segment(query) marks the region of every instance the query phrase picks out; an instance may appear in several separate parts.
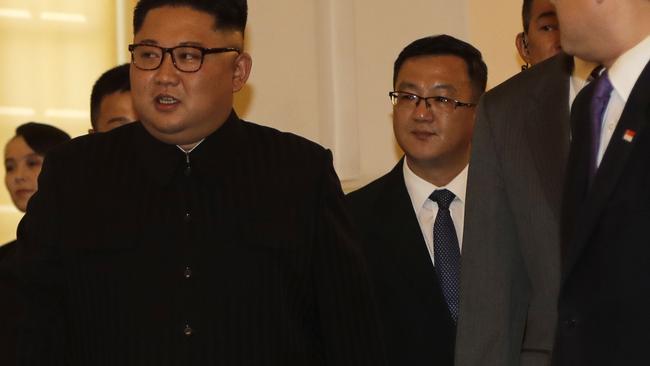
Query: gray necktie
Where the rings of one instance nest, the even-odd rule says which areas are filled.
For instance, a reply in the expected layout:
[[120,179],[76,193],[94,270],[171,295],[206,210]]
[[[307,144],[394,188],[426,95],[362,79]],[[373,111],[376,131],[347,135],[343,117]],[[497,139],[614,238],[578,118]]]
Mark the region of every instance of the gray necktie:
[[433,233],[435,270],[450,313],[454,321],[457,321],[458,316],[459,294],[460,258],[460,250],[454,224],[451,217],[449,206],[456,196],[446,188],[440,190],[436,190],[430,195],[430,199],[438,203],[438,212],[435,220]]

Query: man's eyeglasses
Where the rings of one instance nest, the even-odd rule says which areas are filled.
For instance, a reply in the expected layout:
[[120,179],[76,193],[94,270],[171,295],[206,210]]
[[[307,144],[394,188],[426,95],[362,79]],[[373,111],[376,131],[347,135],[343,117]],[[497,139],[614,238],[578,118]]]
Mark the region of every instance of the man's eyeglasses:
[[451,98],[440,96],[423,97],[412,93],[397,91],[393,91],[388,93],[392,104],[398,108],[409,110],[415,109],[423,99],[428,110],[449,113],[460,107],[469,108],[475,107],[478,104],[474,103],[462,102]]
[[128,46],[131,55],[132,62],[138,69],[145,70],[154,70],[159,68],[163,61],[165,52],[171,55],[172,62],[177,69],[183,72],[196,72],[201,68],[205,54],[213,54],[231,52],[241,53],[241,49],[227,47],[223,48],[206,48],[195,46],[179,46],[168,48],[145,44],[132,44]]

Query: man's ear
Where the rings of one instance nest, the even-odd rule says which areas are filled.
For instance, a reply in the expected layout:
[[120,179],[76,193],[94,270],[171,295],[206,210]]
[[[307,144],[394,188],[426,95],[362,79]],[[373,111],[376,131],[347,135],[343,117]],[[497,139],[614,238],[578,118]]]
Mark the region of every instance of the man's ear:
[[234,62],[233,83],[232,81],[233,89],[233,93],[237,92],[243,88],[247,81],[251,71],[252,65],[252,58],[247,52],[243,52],[238,55]]
[[524,32],[521,32],[517,34],[515,42],[516,47],[521,58],[528,64],[530,64],[530,51],[529,53],[527,38]]

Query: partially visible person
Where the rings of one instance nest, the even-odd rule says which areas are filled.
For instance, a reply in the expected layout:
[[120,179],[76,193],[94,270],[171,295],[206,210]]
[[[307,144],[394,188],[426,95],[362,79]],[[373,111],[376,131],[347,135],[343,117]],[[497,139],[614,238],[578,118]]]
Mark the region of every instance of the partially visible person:
[[405,155],[389,173],[347,196],[348,207],[365,240],[365,249],[375,293],[381,328],[390,365],[428,366],[432,365],[449,366],[454,365],[454,347],[458,309],[458,287],[464,215],[466,204],[465,196],[467,172],[476,104],[486,88],[487,69],[480,52],[470,44],[446,35],[439,35],[416,40],[404,48],[395,61],[393,75],[393,90],[389,93],[393,108],[393,128],[396,139]]
[[14,204],[21,212],[25,212],[30,198],[38,190],[38,178],[44,158],[51,149],[60,144],[70,140],[70,136],[62,130],[50,125],[34,122],[29,122],[19,126],[16,130],[16,135],[9,140],[5,147],[4,155],[5,173],[5,183]]
[[[468,183],[465,246],[462,262],[460,314],[456,347],[457,366],[533,366],[549,364],[553,348],[560,277],[560,231],[561,199],[570,139],[570,107],[577,94],[590,80],[598,65],[560,52],[527,71],[517,75],[486,93],[478,108]],[[539,31],[543,21],[549,24],[548,32],[536,34],[547,39],[557,38],[557,20],[552,5],[545,0],[525,0],[523,8],[524,25],[532,38],[534,30]],[[555,50],[556,46],[548,46],[547,51]]]
[[560,54],[523,73],[518,74],[485,94],[478,108],[468,180],[465,241],[462,262],[460,314],[456,347],[456,366],[548,366],[551,355],[556,316],[556,303],[559,284],[559,218],[562,186],[569,142],[570,87],[572,79],[573,59],[565,54]]
[[556,13],[554,7],[549,0],[523,0],[522,11],[522,15],[523,31],[517,34],[515,42],[516,47],[520,56],[525,63],[521,68],[524,70],[557,54],[561,51],[560,38],[560,31]]
[[[30,122],[17,127],[15,136],[11,138],[5,146],[4,154],[5,174],[5,185],[16,208],[21,212],[25,212],[30,198],[38,188],[38,178],[44,158],[52,148],[69,140],[69,135],[55,127],[46,124]],[[16,246],[16,241],[11,242],[0,247],[0,365],[15,365],[16,344],[17,336],[16,321],[19,316],[19,308],[17,304],[15,280],[12,273]]]
[[132,100],[129,73],[130,64],[127,63],[113,68],[103,73],[95,83],[92,89],[90,101],[91,121],[92,127],[89,131],[90,133],[99,132],[105,132],[126,124],[138,120],[137,115],[134,109]]
[[563,49],[568,53],[602,65],[607,69],[575,99],[571,115],[572,136],[563,201],[561,232],[562,275],[558,306],[559,314],[554,362],[556,366],[648,365],[648,331],[650,324],[650,200],[650,0],[554,0],[562,30],[561,37]]

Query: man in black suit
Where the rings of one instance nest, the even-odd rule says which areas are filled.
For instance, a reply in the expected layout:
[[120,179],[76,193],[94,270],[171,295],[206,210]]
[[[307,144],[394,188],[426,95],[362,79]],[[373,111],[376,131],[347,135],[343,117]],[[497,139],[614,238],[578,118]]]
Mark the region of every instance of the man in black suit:
[[19,341],[19,365],[383,365],[383,355],[376,328],[368,278],[343,209],[343,197],[328,151],[302,138],[240,120],[232,109],[234,93],[241,89],[250,74],[251,58],[242,49],[247,10],[246,0],[140,0],[135,8],[131,71],[131,83],[135,108],[141,120],[106,133],[83,136],[47,156],[37,192],[19,229],[18,268],[26,301],[26,314]]
[[458,285],[467,171],[476,104],[486,87],[487,69],[479,51],[467,43],[446,35],[417,39],[401,52],[394,65],[393,90],[390,95],[393,106],[393,125],[396,139],[406,155],[391,172],[346,197],[355,222],[364,234],[366,252],[377,301],[382,333],[390,365],[453,365],[454,345],[458,306]]
[[554,0],[561,26],[562,45],[565,52],[605,65],[606,71],[578,95],[572,109],[571,123],[572,136],[564,197],[561,233],[562,237],[562,271],[558,310],[559,314],[554,362],[559,366],[646,364],[648,359],[647,334],[650,324],[650,235],[648,231],[650,220],[650,58],[650,0],[591,1]]

